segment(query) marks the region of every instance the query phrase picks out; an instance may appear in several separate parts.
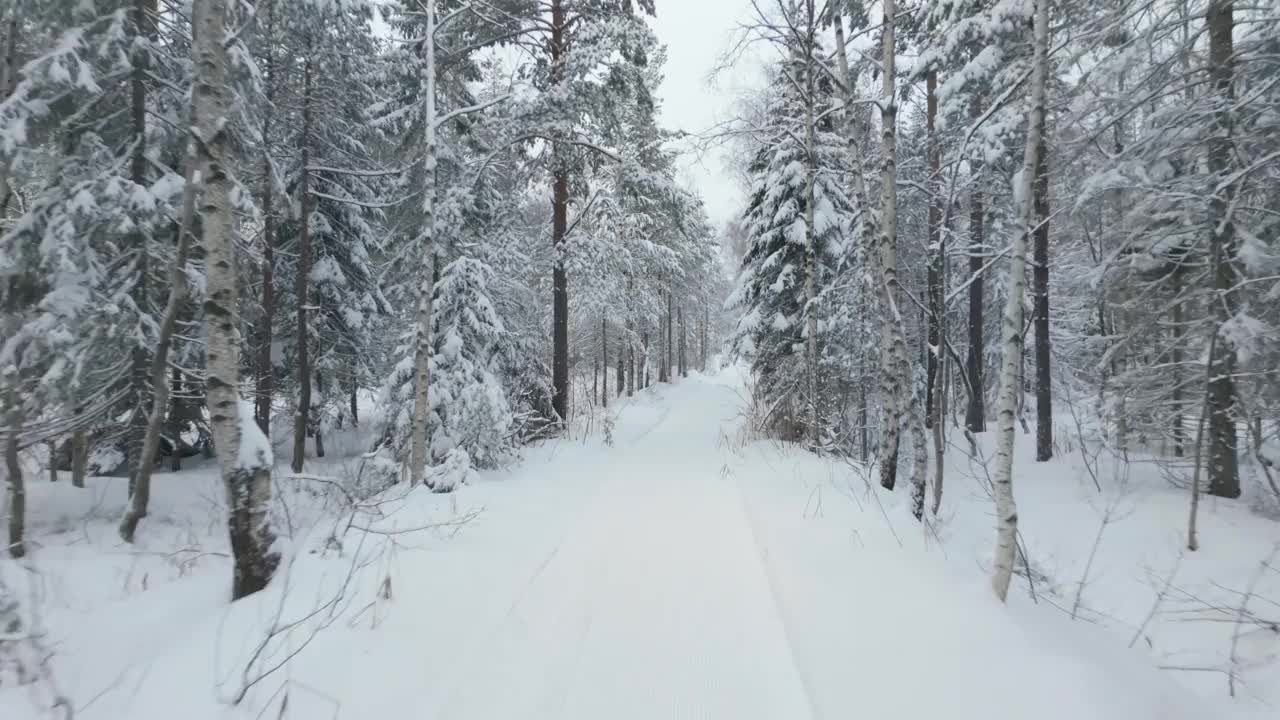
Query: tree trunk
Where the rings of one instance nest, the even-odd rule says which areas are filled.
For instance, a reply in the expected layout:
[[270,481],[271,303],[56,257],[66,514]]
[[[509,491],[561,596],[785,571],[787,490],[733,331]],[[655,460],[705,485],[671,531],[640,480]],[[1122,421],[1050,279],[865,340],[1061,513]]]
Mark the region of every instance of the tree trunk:
[[[1174,408],[1174,416],[1172,422],[1173,453],[1175,457],[1183,457],[1185,450],[1185,435],[1184,424],[1182,376],[1183,348],[1185,334],[1183,328],[1183,307],[1181,302],[1175,302],[1172,311],[1173,315],[1172,378],[1172,401]],[[1175,286],[1175,293],[1180,293],[1182,288]]]
[[[9,505],[8,550],[11,557],[16,559],[25,556],[24,534],[25,530],[25,511],[26,505],[25,484],[19,457],[19,437],[22,431],[23,422],[22,407],[16,390],[11,386],[6,390],[8,415],[7,422],[8,438],[5,444],[5,461],[8,478]],[[17,373],[13,373],[6,379],[12,382],[17,382]]]
[[[3,94],[3,99],[7,100],[13,93],[17,84],[18,75],[17,48],[20,26],[21,4],[12,3],[6,26],[3,74],[0,78],[0,90]],[[0,163],[0,217],[7,215],[8,204],[12,193],[9,178],[13,157],[10,153]]]
[[[818,171],[815,132],[815,102],[805,102],[805,252],[804,283],[805,353],[807,384],[808,426],[807,440],[810,448],[817,448],[819,443],[818,398],[818,365],[816,304],[817,292],[817,238],[815,226],[815,184]],[[808,98],[813,99],[815,90],[815,58],[809,57],[805,67],[805,91]],[[812,30],[815,26],[813,15],[813,2],[806,5],[809,15],[808,51],[814,50],[814,40]]]
[[349,401],[349,409],[352,427],[358,427],[359,423],[358,410],[358,383],[356,378],[353,373],[350,390]]
[[708,372],[708,345],[709,323],[709,309],[704,307],[704,314],[701,337],[701,352],[700,363],[702,372]]
[[1049,188],[1048,151],[1046,139],[1046,118],[1043,114],[1040,119],[1040,147],[1037,159],[1037,168],[1035,188],[1035,211],[1037,223],[1034,239],[1034,258],[1033,279],[1034,287],[1037,426],[1037,443],[1036,460],[1041,463],[1053,457],[1051,358],[1049,315],[1050,310],[1049,295]]
[[[325,454],[322,436],[322,430],[319,417],[312,413],[310,418],[311,422],[311,431],[314,441],[316,457],[323,458]],[[322,399],[316,403],[319,406],[323,407],[323,396],[324,390],[323,379],[321,371],[317,370],[315,373],[315,385],[316,391]]]
[[[154,0],[132,0],[131,17],[132,51],[130,81],[130,118],[132,145],[129,174],[131,183],[138,188],[147,187],[147,91],[146,82],[150,60],[143,38],[154,40]],[[144,447],[148,428],[148,407],[152,405],[150,393],[152,382],[149,373],[151,353],[143,338],[139,337],[131,354],[132,365],[130,379],[131,410],[126,439],[126,449],[129,467],[129,493],[135,495],[140,471],[146,464]],[[132,301],[141,313],[150,312],[150,258],[148,238],[144,232],[135,232],[132,237],[138,248],[134,285],[131,291]]]
[[641,389],[649,387],[649,334],[646,330],[642,337],[643,350],[641,367],[642,377]]
[[601,391],[602,407],[608,408],[608,373],[609,369],[608,356],[607,331],[607,322],[602,316],[601,325],[601,369],[603,370],[601,382]]
[[860,383],[859,419],[860,431],[860,459],[864,464],[868,461],[870,452],[869,441],[868,412],[867,387],[865,383]]
[[673,322],[674,318],[673,309],[673,293],[669,286],[666,293],[667,304],[666,325],[666,338],[664,360],[664,374],[666,382],[673,382],[672,370],[673,368]]
[[[985,209],[983,193],[981,187],[981,166],[977,157],[970,160],[973,168],[972,187],[970,193],[970,239],[968,263],[970,275],[968,294],[968,349],[965,369],[971,390],[966,410],[965,425],[970,432],[979,433],[986,431],[984,366],[985,358],[984,335],[984,284],[983,269],[985,254]],[[981,102],[974,100],[971,113],[972,117],[982,117]]]
[[636,357],[634,337],[634,323],[629,320],[627,327],[627,371],[626,392],[628,397],[633,396],[636,386]]
[[1023,348],[1023,302],[1025,290],[1025,270],[1028,236],[1032,230],[1035,216],[1034,188],[1045,108],[1048,32],[1048,0],[1036,0],[1034,27],[1034,61],[1031,82],[1031,113],[1029,117],[1020,189],[1015,195],[1019,203],[1021,227],[1017,229],[1010,254],[1009,287],[1002,323],[1002,339],[1003,349],[999,389],[996,463],[993,480],[997,525],[997,537],[992,582],[993,590],[1002,603],[1006,599],[1015,561],[1018,517],[1012,487],[1013,446],[1018,396],[1020,392],[1018,370]]
[[683,311],[683,305],[678,310],[678,322],[680,329],[679,346],[678,350],[680,375],[682,378],[687,377],[687,371],[688,367],[687,358],[687,328],[685,322]]
[[306,43],[306,56],[303,63],[303,119],[300,154],[301,171],[300,192],[301,215],[296,286],[297,307],[296,370],[299,386],[299,395],[294,422],[294,436],[292,468],[295,473],[303,472],[307,431],[310,421],[311,389],[311,371],[309,357],[309,334],[307,328],[308,297],[312,257],[310,225],[311,203],[310,192],[309,147],[311,136],[312,106],[312,40],[309,34]]
[[616,373],[615,392],[618,397],[621,397],[624,391],[625,383],[625,349],[619,348],[617,352],[616,363]]
[[[928,270],[929,312],[928,338],[930,348],[927,364],[926,407],[925,426],[931,429],[935,459],[932,512],[936,516],[940,506],[944,477],[945,439],[944,431],[944,357],[945,329],[943,324],[945,317],[944,297],[945,259],[946,248],[942,228],[940,144],[937,137],[936,120],[938,106],[936,69],[931,68],[926,78],[928,150],[930,174],[928,184],[929,195],[928,228],[930,261]],[[923,496],[920,508],[923,513]]]
[[[186,294],[185,268],[195,210],[196,183],[194,174],[197,163],[195,142],[188,152],[182,207],[175,253],[168,272],[169,296],[160,321],[159,331],[150,366],[151,394],[150,413],[143,428],[143,442],[137,456],[138,462],[135,473],[131,478],[130,505],[117,531],[125,542],[132,542],[139,522],[146,515],[149,502],[150,482],[161,433],[161,426],[168,406],[169,382],[167,370],[169,353],[176,327],[177,317]],[[198,107],[193,105],[193,121],[203,121],[195,113]]]
[[167,430],[171,443],[170,468],[173,473],[181,470],[181,461],[182,455],[180,451],[181,431],[180,425],[183,414],[183,404],[181,398],[182,388],[181,371],[175,367],[171,372],[170,389],[170,400],[167,421]]
[[[429,405],[430,361],[433,351],[432,306],[435,280],[434,233],[437,158],[436,137],[436,109],[435,86],[436,81],[435,34],[435,0],[426,0],[425,5],[427,30],[423,44],[423,60],[420,71],[424,92],[424,180],[421,236],[423,240],[422,257],[425,264],[418,288],[418,303],[415,336],[414,395],[410,463],[410,483],[413,488],[423,482],[426,467],[430,461],[427,432],[430,409]],[[556,412],[562,412],[562,406],[556,405]],[[557,394],[556,400],[564,400]]]
[[[77,423],[77,427],[72,436],[71,443],[71,482],[74,487],[84,488],[87,469],[88,449],[87,433],[84,428]],[[82,415],[82,408],[76,408],[76,415]]]
[[270,135],[274,109],[274,54],[272,50],[274,31],[274,0],[260,0],[258,12],[265,12],[265,33],[268,40],[265,44],[266,60],[263,81],[265,88],[266,102],[263,112],[262,140],[263,146],[261,205],[264,221],[263,236],[262,283],[262,312],[257,329],[257,351],[255,373],[255,417],[261,431],[270,436],[270,418],[274,389],[274,371],[271,353],[275,312],[274,261],[274,218],[272,208],[273,197]]
[[233,219],[230,198],[233,183],[226,168],[230,141],[228,131],[231,94],[227,77],[225,0],[196,0],[193,12],[193,114],[200,141],[195,144],[203,187],[201,213],[207,268],[207,299],[205,304],[208,342],[208,409],[227,494],[229,535],[234,561],[233,599],[240,599],[267,586],[280,560],[272,548],[275,538],[268,519],[271,496],[271,448],[239,396],[239,335],[237,311],[238,301]]
[[[1218,108],[1215,114],[1217,129],[1210,139],[1208,157],[1211,187],[1210,214],[1213,221],[1210,239],[1217,260],[1213,280],[1216,299],[1213,303],[1216,333],[1235,315],[1238,302],[1235,289],[1239,281],[1236,265],[1236,241],[1233,222],[1230,216],[1232,200],[1237,190],[1234,182],[1221,189],[1217,188],[1232,167],[1232,143],[1233,121],[1231,105],[1234,100],[1233,0],[1212,0],[1206,13],[1209,36],[1209,64]],[[1241,493],[1238,468],[1235,393],[1236,351],[1232,342],[1218,341],[1210,360],[1214,369],[1207,384],[1208,402],[1208,424],[1207,493],[1218,497],[1237,498]]]
[[[897,110],[895,61],[896,55],[895,22],[885,22],[882,26],[882,86],[880,102],[882,143],[881,164],[881,198],[879,256],[885,314],[882,323],[881,356],[881,392],[883,408],[881,424],[880,461],[880,480],[882,487],[892,490],[896,483],[900,430],[910,388],[909,370],[902,317],[897,304],[898,287],[896,241],[897,216],[896,169],[896,120]],[[896,0],[883,0],[883,13],[886,18],[896,18]]]
[[[567,212],[569,200],[568,171],[562,148],[554,148],[556,166],[553,173],[552,213],[553,275],[552,289],[553,293],[553,407],[562,422],[567,421],[569,384],[568,365],[568,317],[569,313],[567,273],[565,265],[567,222]],[[551,0],[551,37],[550,48],[552,85],[558,85],[562,79],[561,63],[566,50],[566,22],[562,0]]]

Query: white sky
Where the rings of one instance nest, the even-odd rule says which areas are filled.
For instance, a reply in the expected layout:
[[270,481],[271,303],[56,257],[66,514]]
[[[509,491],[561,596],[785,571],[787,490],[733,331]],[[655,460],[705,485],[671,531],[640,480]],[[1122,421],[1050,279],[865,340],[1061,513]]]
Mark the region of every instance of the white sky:
[[[667,46],[668,58],[660,91],[662,126],[695,134],[703,132],[728,119],[732,112],[736,96],[760,78],[756,52],[741,61],[729,71],[710,77],[733,41],[736,28],[753,16],[749,0],[656,0],[656,16],[650,22],[660,42]],[[700,155],[692,155],[683,162],[682,180],[702,195],[712,222],[718,226],[740,214],[746,194],[724,165],[726,149],[714,148]]]

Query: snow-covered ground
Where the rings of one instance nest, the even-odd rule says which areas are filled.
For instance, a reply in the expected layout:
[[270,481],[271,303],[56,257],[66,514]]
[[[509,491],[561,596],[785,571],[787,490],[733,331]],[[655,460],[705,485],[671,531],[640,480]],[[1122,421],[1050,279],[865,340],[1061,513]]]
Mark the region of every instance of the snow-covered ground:
[[[1257,572],[1280,526],[1250,513],[1243,503],[1206,501],[1201,514],[1202,551],[1183,554],[1186,497],[1141,467],[1100,493],[1070,458],[1039,466],[1020,456],[1015,480],[1024,540],[1036,573],[1035,600],[1022,576],[1007,608],[996,603],[985,578],[994,531],[982,476],[962,452],[952,453],[941,520],[927,530],[909,518],[904,488],[893,494],[868,487],[865,469],[749,437],[743,429],[743,388],[732,371],[651,389],[611,408],[608,445],[601,419],[590,434],[533,446],[509,469],[485,473],[451,496],[393,488],[352,514],[326,480],[359,474],[358,458],[308,462],[308,478],[277,481],[290,563],[267,591],[231,606],[219,484],[212,464],[156,476],[152,508],[134,548],[119,543],[113,526],[124,504],[123,481],[96,477],[85,490],[33,480],[30,494],[32,557],[24,566],[4,559],[0,572],[36,613],[46,671],[42,682],[0,689],[0,719],[39,717],[54,692],[68,699],[78,718],[440,718],[944,718],[1021,719],[1275,717],[1280,713],[1280,635],[1262,625],[1235,623],[1242,593],[1252,582],[1257,616],[1280,617],[1280,572]],[[1073,620],[1070,616],[1091,553],[1094,557]],[[333,438],[329,449],[358,449],[364,443]],[[1235,667],[1236,699],[1228,697],[1229,668]],[[1112,517],[1098,542],[1098,528],[1109,507]]]

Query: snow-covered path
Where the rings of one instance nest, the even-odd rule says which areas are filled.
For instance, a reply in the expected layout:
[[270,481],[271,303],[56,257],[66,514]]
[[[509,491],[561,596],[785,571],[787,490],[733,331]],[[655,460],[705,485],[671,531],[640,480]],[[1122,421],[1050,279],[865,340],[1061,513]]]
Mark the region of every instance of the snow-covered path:
[[624,428],[589,501],[487,640],[472,653],[481,665],[446,692],[439,718],[808,718],[812,715],[806,690],[790,646],[788,634],[735,480],[716,459],[722,424],[707,412],[719,408],[727,419],[733,416],[732,394],[722,386],[692,381],[655,420]]
[[[601,442],[600,414],[587,438],[563,439],[529,448],[513,467],[489,472],[450,496],[399,487],[375,524],[383,530],[412,528],[482,510],[456,533],[345,534],[341,553],[326,541],[332,517],[295,536],[292,563],[266,591],[242,603],[225,603],[226,567],[219,558],[177,564],[160,553],[121,556],[111,522],[85,524],[83,534],[51,535],[45,557],[95,581],[90,585],[51,585],[47,603],[58,679],[83,719],[169,719],[177,706],[187,720],[263,717],[462,720],[778,719],[1173,720],[1215,716],[1123,638],[1085,622],[1071,622],[1050,597],[1035,605],[1020,591],[1006,607],[994,601],[985,578],[988,501],[958,473],[947,487],[955,516],[978,522],[977,544],[955,541],[959,520],[943,517],[931,533],[909,518],[904,492],[886,493],[863,481],[867,470],[782,445],[745,439],[741,380],[731,372],[719,377],[694,376],[646,391],[610,409],[612,445]],[[225,542],[202,499],[216,496],[219,481],[210,468],[168,477],[144,539],[161,549],[192,541]],[[0,692],[0,717],[26,706],[26,696]],[[259,654],[267,628],[288,626]],[[239,705],[226,704],[246,681],[253,687]],[[353,470],[335,462],[326,469],[336,475]]]

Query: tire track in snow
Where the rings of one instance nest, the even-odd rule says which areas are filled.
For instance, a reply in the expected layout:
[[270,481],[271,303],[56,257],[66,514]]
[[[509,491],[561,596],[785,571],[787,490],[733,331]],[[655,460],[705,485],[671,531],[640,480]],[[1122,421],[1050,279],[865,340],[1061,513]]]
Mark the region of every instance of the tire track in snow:
[[733,486],[739,502],[739,509],[750,534],[754,548],[755,557],[767,584],[771,602],[775,611],[775,616],[782,629],[790,660],[803,689],[809,712],[809,717],[813,720],[821,720],[821,714],[814,699],[815,695],[812,682],[798,658],[790,625],[789,614],[778,589],[779,585],[769,560],[768,548],[761,541],[756,516],[730,464],[726,462],[721,476]]

